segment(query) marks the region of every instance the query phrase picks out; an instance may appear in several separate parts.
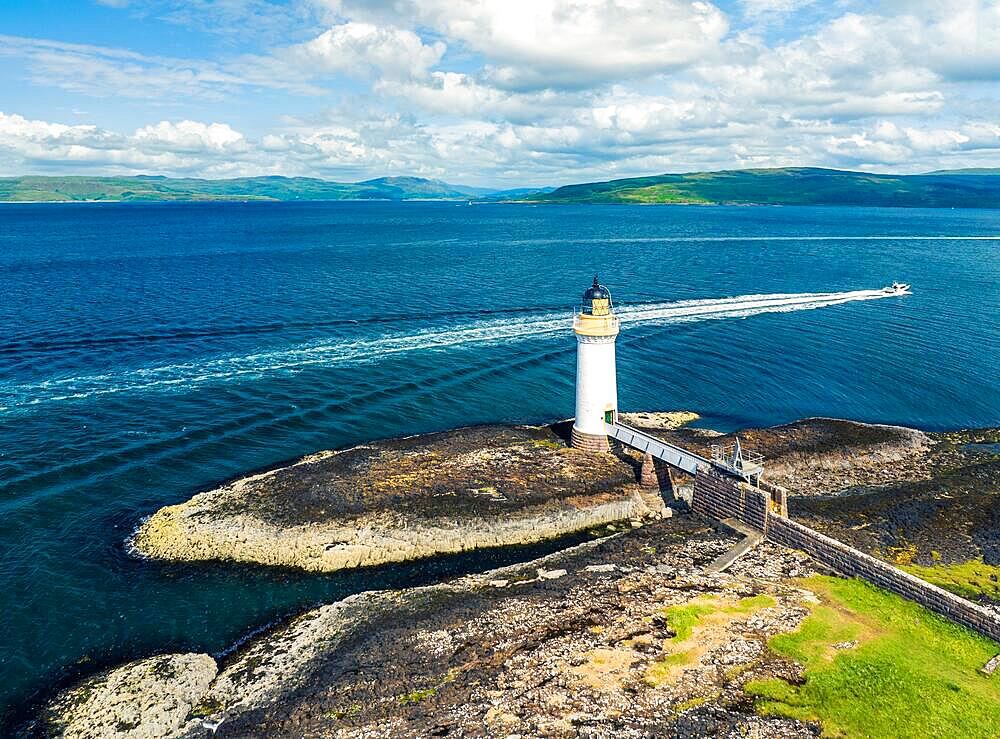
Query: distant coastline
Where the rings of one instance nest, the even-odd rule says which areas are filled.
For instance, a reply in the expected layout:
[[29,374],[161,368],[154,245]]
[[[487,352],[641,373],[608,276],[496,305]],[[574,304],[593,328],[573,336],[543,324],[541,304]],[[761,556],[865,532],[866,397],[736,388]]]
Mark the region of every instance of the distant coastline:
[[117,177],[56,177],[34,176],[0,178],[0,203],[261,202],[403,202],[412,201],[537,204],[738,205],[802,205],[928,208],[1000,208],[1000,172],[994,169],[942,171],[913,175],[882,174],[815,168],[778,168],[668,174],[562,186],[557,188],[518,188],[505,190],[464,186],[416,177],[387,177],[354,183],[341,183],[312,178],[260,177],[215,180],[153,176]]
[[1000,177],[995,170],[929,173],[916,175],[878,174],[816,168],[776,168],[661,175],[566,186],[528,197],[529,201],[541,203],[753,205],[814,205],[926,208],[1000,208]]

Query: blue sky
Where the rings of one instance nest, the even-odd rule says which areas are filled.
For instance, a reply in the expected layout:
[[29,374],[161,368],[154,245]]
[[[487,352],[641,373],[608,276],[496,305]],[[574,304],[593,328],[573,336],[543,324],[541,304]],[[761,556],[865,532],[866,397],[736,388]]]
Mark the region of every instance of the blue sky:
[[8,0],[0,8],[0,174],[158,174],[211,177],[275,174],[353,180],[386,175],[417,175],[470,184],[506,186],[555,184],[671,171],[800,165],[906,172],[1000,164],[1000,0],[896,0],[881,3],[833,0],[466,0]]

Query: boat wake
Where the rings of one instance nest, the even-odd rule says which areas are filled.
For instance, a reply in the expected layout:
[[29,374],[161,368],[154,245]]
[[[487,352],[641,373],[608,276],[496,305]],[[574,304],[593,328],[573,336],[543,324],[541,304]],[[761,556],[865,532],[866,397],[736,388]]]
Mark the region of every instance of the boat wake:
[[[256,379],[271,375],[294,373],[313,367],[331,367],[371,363],[406,353],[444,351],[469,347],[500,344],[552,335],[569,335],[571,320],[569,312],[521,312],[416,331],[388,333],[374,338],[324,340],[260,353],[228,355],[202,361],[134,369],[104,374],[56,378],[34,383],[0,385],[0,413],[10,414],[42,404],[123,393],[185,389],[199,385]],[[845,292],[744,295],[734,297],[620,306],[617,312],[623,325],[665,325],[700,321],[745,318],[766,313],[782,313],[811,310],[854,302],[894,297],[905,293],[880,290],[860,290]]]

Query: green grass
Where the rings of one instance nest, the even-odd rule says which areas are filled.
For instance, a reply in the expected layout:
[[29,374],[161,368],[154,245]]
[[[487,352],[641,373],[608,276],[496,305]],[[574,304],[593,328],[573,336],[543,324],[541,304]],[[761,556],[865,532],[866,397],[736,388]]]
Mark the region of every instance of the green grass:
[[436,687],[414,691],[408,694],[401,695],[397,698],[398,702],[404,705],[414,705],[424,700],[437,694],[439,688]]
[[984,597],[1000,602],[1000,567],[986,564],[977,560],[964,563],[927,566],[911,565],[902,568],[907,571],[931,583],[962,596],[973,600]]
[[[795,686],[781,680],[752,681],[744,688],[757,698],[757,710],[763,714],[820,722],[827,736],[874,737],[995,737],[1000,736],[1000,673],[989,678],[978,671],[1000,648],[998,644],[943,619],[913,603],[859,581],[817,576],[803,583],[821,599],[796,633],[775,636],[770,642],[771,649],[805,666],[805,683]],[[855,648],[834,649],[835,643],[857,641]]]
[[775,601],[772,597],[765,594],[741,599],[735,604],[727,604],[717,598],[711,597],[699,598],[687,603],[668,607],[662,610],[668,624],[677,636],[672,637],[678,641],[684,641],[690,637],[695,626],[707,616],[718,613],[727,615],[748,614],[761,609],[775,605]]
[[711,202],[705,198],[692,194],[672,185],[655,185],[647,187],[635,188],[615,195],[623,201],[631,201],[643,203],[692,203],[705,204]]
[[684,641],[691,636],[694,626],[700,622],[703,617],[715,611],[719,606],[708,602],[697,602],[669,607],[663,611],[670,628],[675,632],[675,640]]
[[530,443],[537,448],[544,449],[563,450],[567,448],[564,442],[553,439],[535,439]]
[[645,671],[644,680],[648,685],[657,686],[667,681],[676,667],[682,667],[694,663],[697,657],[693,649],[666,655],[652,662]]
[[189,718],[202,718],[210,716],[223,710],[224,706],[220,701],[209,699],[191,707],[189,714]]
[[[726,623],[736,617],[747,615],[776,604],[775,598],[765,594],[744,598],[734,602],[713,596],[699,597],[687,603],[667,607],[661,610],[669,626],[675,634],[671,639],[676,649],[693,637],[695,627],[710,620],[717,626]],[[645,681],[650,685],[659,685],[665,682],[674,674],[675,668],[696,662],[704,648],[699,646],[697,639],[693,639],[691,648],[667,654],[650,664],[645,673]]]

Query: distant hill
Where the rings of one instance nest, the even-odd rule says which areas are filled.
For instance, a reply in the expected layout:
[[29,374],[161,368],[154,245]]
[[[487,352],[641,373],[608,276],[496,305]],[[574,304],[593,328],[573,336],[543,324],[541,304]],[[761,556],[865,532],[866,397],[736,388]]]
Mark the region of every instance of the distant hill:
[[1000,174],[971,172],[912,175],[891,175],[813,168],[780,168],[670,174],[564,186],[547,193],[538,193],[520,198],[532,202],[560,203],[721,204],[842,205],[897,207],[973,207],[1000,208]]
[[938,170],[926,173],[932,175],[946,174],[969,175],[1000,175],[1000,168],[959,168],[961,169],[942,170]]
[[384,177],[357,183],[357,185],[377,188],[381,191],[394,195],[393,199],[429,198],[434,199],[465,199],[481,195],[487,195],[497,192],[494,189],[467,187],[453,185],[437,180],[414,177]]
[[549,188],[522,188],[506,190],[460,186],[436,180],[414,177],[385,177],[353,183],[342,183],[313,178],[268,176],[219,180],[154,176],[110,177],[56,177],[34,176],[0,178],[0,202],[145,201],[217,201],[248,200],[293,201],[366,200],[474,200],[482,202],[512,201],[542,203],[567,203],[853,205],[900,207],[975,207],[1000,208],[1000,169],[942,171],[916,175],[889,175],[815,168],[783,168],[668,174]]
[[27,176],[0,179],[0,202],[42,201],[46,202],[75,201],[177,201],[254,200],[296,201],[315,200],[401,200],[426,199],[459,200],[500,195],[502,191],[451,185],[440,181],[413,177],[386,177],[355,183],[339,183],[314,178],[258,177],[218,180],[175,178],[156,176],[112,177],[60,177]]

